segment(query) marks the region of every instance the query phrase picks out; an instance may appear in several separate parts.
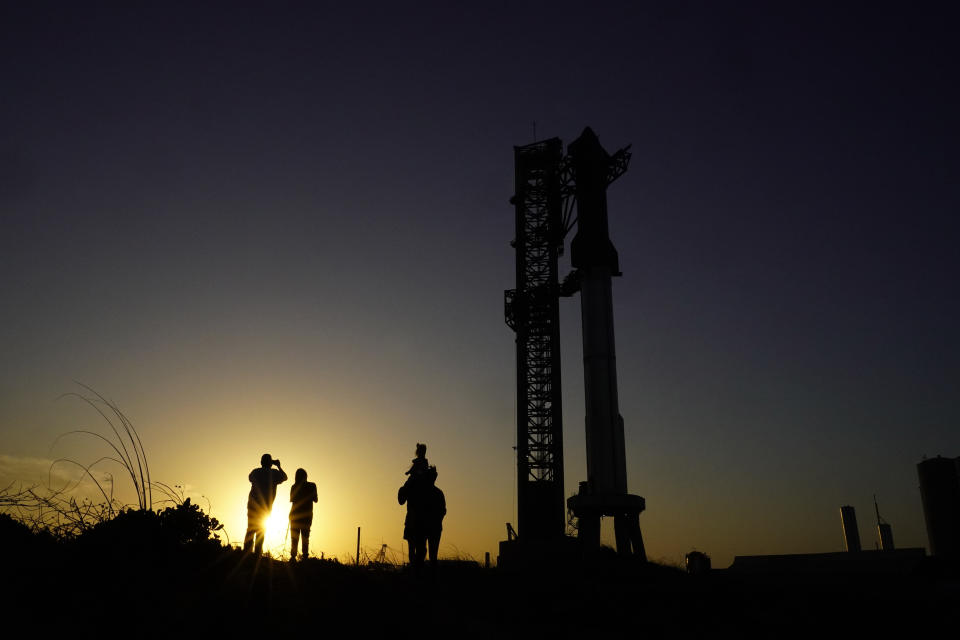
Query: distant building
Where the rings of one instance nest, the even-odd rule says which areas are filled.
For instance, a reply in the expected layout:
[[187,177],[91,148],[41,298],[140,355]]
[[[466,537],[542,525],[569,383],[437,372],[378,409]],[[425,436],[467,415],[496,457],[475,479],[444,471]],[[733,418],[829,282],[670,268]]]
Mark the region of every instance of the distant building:
[[848,552],[857,552],[861,551],[861,546],[854,506],[845,505],[840,508],[841,518],[845,545]]
[[786,575],[815,574],[857,574],[861,575],[896,574],[909,574],[917,571],[924,561],[925,553],[923,548],[907,548],[888,551],[869,550],[856,553],[844,552],[756,556],[736,556],[729,570],[738,573],[760,573]]
[[893,539],[892,528],[890,524],[881,522],[877,525],[880,544],[880,549],[884,551],[891,551],[895,549]]
[[876,499],[876,495],[874,495],[874,502],[877,525],[877,530],[880,544],[879,548],[884,551],[892,551],[895,549],[893,539],[892,528],[890,524],[884,521],[879,512],[879,506]]
[[693,551],[686,554],[685,558],[686,570],[688,574],[697,575],[708,574],[711,570],[711,561],[709,556],[702,552],[698,551]]
[[923,507],[931,555],[947,558],[960,558],[960,458],[946,458],[939,456],[919,462],[917,466]]

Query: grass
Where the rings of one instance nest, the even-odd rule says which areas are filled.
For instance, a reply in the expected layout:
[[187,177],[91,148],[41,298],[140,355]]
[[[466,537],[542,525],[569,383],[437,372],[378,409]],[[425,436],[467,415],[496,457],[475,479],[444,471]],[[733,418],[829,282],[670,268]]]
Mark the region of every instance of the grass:
[[[182,487],[153,480],[143,442],[132,422],[117,405],[89,386],[78,382],[83,391],[62,394],[59,398],[76,398],[95,410],[108,428],[106,435],[91,429],[77,429],[61,434],[51,446],[51,450],[61,441],[74,435],[91,438],[106,446],[106,453],[87,465],[71,457],[59,457],[51,463],[46,484],[26,487],[10,485],[0,490],[0,512],[5,512],[35,532],[44,531],[61,540],[77,538],[97,526],[111,521],[128,509],[154,513],[155,507],[167,506],[164,511],[155,513],[171,518],[175,513],[185,523],[191,519],[201,522],[194,527],[209,526],[212,531],[225,533],[223,526],[191,504]],[[99,470],[106,462],[120,466],[122,477],[127,478],[135,496],[135,503],[124,503],[116,498],[113,473]],[[80,469],[80,477],[59,487],[53,487],[53,471],[60,464]],[[78,497],[77,491],[84,481],[90,481],[102,500]]]
[[[153,510],[153,489],[147,457],[139,434],[131,422],[115,404],[87,385],[77,382],[77,384],[92,395],[86,395],[76,392],[70,392],[60,396],[78,398],[90,406],[100,415],[110,428],[113,438],[101,434],[93,430],[80,429],[68,431],[57,438],[51,448],[64,438],[73,435],[86,435],[102,441],[115,454],[103,456],[90,464],[84,465],[71,458],[60,458],[54,461],[51,466],[61,463],[72,464],[82,469],[86,477],[92,480],[103,496],[107,505],[113,505],[112,481],[110,496],[91,471],[95,466],[106,461],[114,462],[122,467],[129,478],[134,489],[139,510]],[[161,485],[165,490],[170,488],[166,485]]]

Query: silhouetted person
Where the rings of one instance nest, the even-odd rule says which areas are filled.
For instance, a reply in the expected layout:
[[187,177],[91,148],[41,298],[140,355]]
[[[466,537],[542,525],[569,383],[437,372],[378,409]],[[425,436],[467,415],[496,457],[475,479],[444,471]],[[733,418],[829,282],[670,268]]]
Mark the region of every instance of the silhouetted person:
[[290,513],[290,532],[292,545],[291,554],[291,560],[296,560],[298,549],[298,542],[302,537],[302,558],[308,557],[309,541],[310,530],[313,518],[313,504],[318,502],[317,488],[315,483],[307,482],[307,472],[300,467],[295,473],[295,483],[291,486],[290,495],[291,508]]
[[412,461],[410,469],[404,473],[407,475],[418,476],[428,471],[429,465],[425,455],[427,447],[425,443],[416,443],[415,457]]
[[421,536],[419,526],[422,502],[422,486],[421,477],[417,475],[409,475],[403,486],[398,491],[398,501],[400,505],[406,504],[407,511],[404,523],[403,538],[408,541],[409,555],[409,563],[414,570],[418,571],[425,556],[425,537]]
[[445,495],[435,484],[437,477],[436,467],[431,467],[424,475],[423,480],[426,485],[423,489],[424,493],[423,516],[423,533],[426,537],[427,544],[431,566],[436,570],[438,559],[438,552],[442,529],[442,522],[446,512]]
[[436,569],[437,556],[442,529],[442,520],[446,512],[445,498],[441,490],[435,486],[437,474],[435,467],[431,467],[425,472],[418,475],[412,474],[398,492],[398,503],[407,505],[407,512],[404,529],[404,539],[408,541],[410,563],[415,573],[419,574],[429,549],[431,564]]
[[[261,466],[251,471],[248,477],[251,485],[247,508],[248,514],[248,525],[244,540],[244,551],[250,551],[252,547],[258,554],[262,553],[264,541],[266,521],[271,511],[276,495],[276,489],[279,484],[287,480],[287,475],[282,469],[279,460],[273,460],[269,454],[265,453],[261,458]],[[277,469],[270,468],[275,464]]]

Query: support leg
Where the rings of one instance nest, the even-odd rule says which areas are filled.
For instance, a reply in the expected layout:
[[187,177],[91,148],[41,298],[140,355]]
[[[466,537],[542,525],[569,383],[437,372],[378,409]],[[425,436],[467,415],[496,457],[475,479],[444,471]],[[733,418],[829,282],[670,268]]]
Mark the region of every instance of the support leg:
[[643,562],[647,561],[642,535],[639,523],[639,513],[635,514],[631,514],[629,525],[629,533],[634,555],[638,556]]
[[598,551],[600,546],[600,519],[599,515],[591,514],[578,514],[578,535],[582,548],[585,553],[592,553]]
[[632,523],[630,514],[619,514],[614,516],[614,523],[616,546],[618,554],[623,555],[629,555],[631,552],[631,535]]

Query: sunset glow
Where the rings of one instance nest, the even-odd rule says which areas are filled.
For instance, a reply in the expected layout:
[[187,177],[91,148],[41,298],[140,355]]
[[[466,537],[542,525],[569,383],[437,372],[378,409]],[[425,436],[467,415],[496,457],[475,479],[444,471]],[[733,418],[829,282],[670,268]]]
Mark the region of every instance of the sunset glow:
[[273,510],[267,520],[265,550],[270,550],[275,556],[279,552],[287,556],[289,555],[289,501],[286,500],[282,501],[278,497]]
[[[864,548],[872,548],[871,497],[875,494],[900,546],[927,545],[915,466],[925,456],[960,454],[960,321],[955,73],[951,24],[936,12],[794,3],[517,3],[428,3],[414,10],[402,3],[302,3],[219,8],[158,3],[4,3],[1,10],[0,156],[0,485],[44,483],[52,461],[65,456],[86,464],[116,453],[96,436],[57,438],[79,428],[114,437],[100,414],[70,394],[88,385],[117,404],[138,429],[153,479],[176,487],[222,522],[233,546],[244,540],[249,474],[265,451],[280,459],[290,479],[279,487],[264,548],[288,555],[289,490],[298,466],[318,487],[310,549],[313,556],[353,558],[359,526],[363,551],[402,550],[405,510],[396,497],[420,441],[448,502],[440,548],[445,557],[494,558],[516,516],[516,336],[504,321],[504,292],[516,283],[513,147],[556,135],[569,143],[589,124],[611,149],[632,143],[631,167],[609,192],[609,228],[623,274],[612,283],[619,411],[623,418],[628,490],[647,499],[640,523],[649,558],[677,564],[695,547],[727,567],[736,555],[840,550],[839,505],[860,509]],[[560,298],[564,496],[572,496],[587,477],[581,310],[577,296]],[[137,504],[130,478],[106,461],[119,501]],[[558,277],[572,272],[568,238]]]

